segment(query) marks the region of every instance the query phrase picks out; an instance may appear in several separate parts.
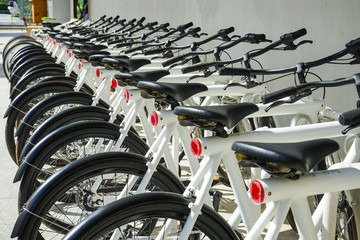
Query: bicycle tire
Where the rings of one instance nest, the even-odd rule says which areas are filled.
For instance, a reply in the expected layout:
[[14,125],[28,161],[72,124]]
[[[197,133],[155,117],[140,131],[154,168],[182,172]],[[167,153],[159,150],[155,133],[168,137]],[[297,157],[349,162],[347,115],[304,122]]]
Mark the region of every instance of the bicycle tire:
[[[30,151],[41,139],[45,137],[53,131],[62,127],[69,124],[81,121],[90,120],[97,120],[108,121],[110,112],[107,108],[103,107],[87,106],[80,107],[67,109],[51,117],[45,121],[42,125],[38,127],[34,133],[29,139],[27,143],[23,147],[21,154],[19,155],[19,159],[23,159]],[[122,116],[118,115],[116,121],[113,122],[116,124],[120,124],[124,118]],[[137,134],[136,130],[132,126],[130,130],[135,134]],[[19,135],[18,140],[20,136]]]
[[[29,136],[31,130],[35,130],[42,122],[48,118],[45,114],[52,109],[62,106],[66,105],[77,105],[75,106],[91,105],[93,101],[92,99],[92,95],[86,93],[80,92],[69,92],[59,93],[42,100],[33,107],[27,113],[23,118],[21,123],[18,127],[17,132],[14,134],[18,137],[15,145],[16,149],[16,156],[18,160],[26,141],[28,140]],[[70,107],[76,107],[72,106]]]
[[[20,179],[22,176],[19,192],[19,208],[24,204],[39,185],[38,177],[42,174],[41,170],[48,166],[54,173],[57,169],[50,167],[57,164],[57,159],[51,159],[52,156],[59,151],[62,152],[62,148],[65,146],[72,146],[71,144],[77,141],[85,140],[89,138],[102,138],[116,141],[120,135],[120,128],[118,125],[100,121],[93,121],[89,122],[80,122],[71,124],[61,128],[51,133],[45,138],[40,141],[30,152],[20,167],[15,177],[15,181]],[[129,131],[122,145],[127,148],[132,152],[143,155],[147,152],[148,148],[145,142],[136,135]],[[67,162],[76,161],[76,156],[70,156],[72,157],[68,160],[60,158],[61,161],[59,165],[65,166]],[[51,175],[47,170],[46,178]]]
[[31,105],[33,100],[42,96],[49,94],[55,94],[61,92],[72,91],[74,86],[75,85],[59,81],[50,82],[38,83],[29,88],[24,91],[16,98],[12,102],[5,114],[5,117],[7,117],[5,128],[5,138],[8,150],[14,162],[18,164],[15,152],[16,152],[14,134],[18,124],[25,115],[24,113],[28,112],[32,106]]
[[[65,235],[69,230],[63,229],[59,226],[68,226],[78,222],[88,214],[86,210],[92,211],[86,206],[80,205],[88,201],[73,201],[75,193],[79,197],[85,198],[85,193],[83,196],[81,191],[89,189],[91,185],[84,189],[79,189],[79,186],[86,186],[84,182],[88,183],[95,177],[106,173],[109,180],[108,174],[114,173],[135,175],[140,177],[144,175],[147,169],[147,159],[140,155],[128,153],[109,152],[89,156],[71,163],[66,166],[56,173],[37,190],[31,197],[26,205],[26,211],[22,211],[15,225],[12,237],[18,237],[19,240],[24,239],[28,240],[39,239],[45,239],[42,234],[44,232],[47,237],[52,238],[58,234]],[[181,182],[173,173],[160,164],[152,177],[151,182],[147,191],[160,191],[181,193],[186,189]],[[66,214],[66,209],[72,209],[71,214],[74,212],[81,214],[77,220],[73,215],[64,217],[60,214],[62,213]],[[56,215],[57,209],[64,209],[59,215]],[[105,186],[99,190],[105,195]],[[111,189],[116,189],[116,186],[107,184]],[[38,218],[41,217],[49,222],[42,223],[42,218]],[[121,183],[119,178],[117,182]],[[119,192],[123,189],[119,186],[120,187]],[[107,192],[113,194],[115,192]],[[29,212],[33,213],[30,216]]]
[[[14,88],[14,87],[21,77],[25,74],[27,70],[39,64],[43,63],[56,62],[47,56],[38,56],[36,57],[35,57],[28,59],[24,62],[18,67],[12,73],[9,80],[10,82],[10,91],[11,93]],[[64,74],[65,76],[65,72],[64,70]]]
[[[191,200],[174,193],[145,193],[128,197],[111,203],[103,207],[89,216],[75,227],[65,236],[64,240],[85,240],[106,239],[99,236],[109,237],[109,233],[120,226],[127,227],[125,234],[128,233],[129,238],[141,235],[146,237],[152,233],[147,228],[142,234],[141,231],[145,227],[147,223],[151,223],[153,219],[158,218],[173,219],[179,221],[178,228],[182,227],[190,211],[189,206]],[[204,205],[194,227],[193,233],[194,239],[200,239],[199,232],[206,234],[207,238],[203,239],[214,239],[231,240],[242,239],[242,237],[234,232],[221,216],[205,205]],[[140,233],[134,234],[131,230],[133,225],[137,222],[144,225],[136,226],[138,229],[133,229],[134,233],[140,231]],[[171,236],[178,236],[176,232]]]

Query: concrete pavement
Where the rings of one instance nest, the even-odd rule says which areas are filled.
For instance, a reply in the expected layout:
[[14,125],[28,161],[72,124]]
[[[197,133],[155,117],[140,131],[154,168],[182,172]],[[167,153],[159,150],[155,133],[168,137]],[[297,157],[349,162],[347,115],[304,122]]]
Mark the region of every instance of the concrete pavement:
[[26,30],[5,30],[1,29],[0,32],[0,80],[0,141],[0,204],[0,239],[3,240],[10,239],[10,235],[18,214],[17,205],[17,199],[19,184],[14,184],[12,183],[14,175],[17,169],[17,167],[11,158],[6,147],[5,138],[5,129],[6,119],[2,118],[6,110],[9,103],[9,86],[8,81],[5,77],[2,66],[3,61],[2,56],[3,49],[8,41],[14,36],[22,34],[22,35],[26,35]]
[[9,14],[0,14],[0,28],[7,27],[24,27],[24,22],[18,17],[13,17]]

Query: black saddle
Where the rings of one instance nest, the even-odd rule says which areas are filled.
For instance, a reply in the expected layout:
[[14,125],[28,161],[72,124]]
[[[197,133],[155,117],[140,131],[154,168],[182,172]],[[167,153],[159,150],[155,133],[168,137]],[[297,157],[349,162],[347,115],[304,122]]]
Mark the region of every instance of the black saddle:
[[232,148],[235,152],[241,153],[255,157],[251,161],[273,175],[292,177],[297,176],[300,174],[306,174],[318,163],[325,157],[339,149],[338,143],[329,139],[318,139],[308,141],[292,143],[268,143],[246,142],[237,142],[233,143]]
[[89,50],[82,50],[74,49],[76,50],[72,50],[73,54],[74,54],[75,58],[80,59],[86,59],[84,60],[89,61],[89,57],[93,55],[101,54],[102,55],[110,55],[110,53],[105,51]]
[[156,81],[165,76],[171,73],[168,72],[170,71],[164,70],[155,70],[153,71],[140,72],[132,73],[125,73],[121,72],[114,75],[114,78],[118,80],[118,84],[121,86],[125,86],[129,85],[132,86],[136,86],[139,81]]
[[126,69],[128,71],[134,71],[143,66],[151,63],[151,61],[147,59],[122,59],[110,57],[108,58],[103,58],[102,63],[104,64],[105,68],[109,70],[113,69],[120,70]]
[[[255,104],[249,103],[239,103],[237,104],[220,105],[208,106],[179,106],[174,109],[175,114],[179,115],[180,123],[183,126],[197,126],[209,130],[213,130],[217,132],[219,136],[225,137],[228,135],[220,135],[224,134],[223,127],[231,128],[235,126],[238,122],[247,116],[259,110]],[[218,131],[222,129],[222,131]]]
[[72,44],[73,48],[81,50],[90,50],[99,51],[105,49],[109,48],[108,47],[103,45],[97,45],[93,43],[83,42],[76,42]]
[[[96,67],[97,66],[104,66],[104,64],[102,62],[103,59],[109,57],[109,55],[107,54],[94,54],[96,55],[91,55],[89,58],[90,63],[91,61],[92,66]],[[111,56],[111,58],[122,59],[129,59],[129,57],[125,55],[121,55],[119,56]]]
[[198,93],[208,90],[207,86],[199,83],[162,83],[146,81],[141,81],[137,83],[137,87],[141,89],[141,94],[143,98],[157,98],[165,99],[169,96],[175,100],[175,102],[181,102]]

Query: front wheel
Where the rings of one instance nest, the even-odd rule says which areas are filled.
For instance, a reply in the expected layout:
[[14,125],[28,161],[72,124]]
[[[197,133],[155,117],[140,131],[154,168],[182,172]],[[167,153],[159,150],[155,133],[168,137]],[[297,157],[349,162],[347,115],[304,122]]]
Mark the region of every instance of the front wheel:
[[[187,199],[180,195],[172,193],[146,193],[135,195],[106,205],[77,225],[63,238],[67,240],[122,239],[155,239],[164,225],[171,220],[176,221],[167,236],[160,239],[178,239],[182,229],[186,221],[190,211],[189,206],[191,199]],[[232,240],[241,239],[241,236],[235,233],[218,214],[208,207],[204,206],[196,222],[189,239],[213,239]]]
[[[140,155],[129,153],[109,152],[89,156],[78,160],[69,164],[55,174],[36,191],[29,200],[26,205],[26,211],[22,211],[19,219],[26,215],[30,218],[25,223],[20,220],[16,223],[14,234],[20,239],[32,240],[39,239],[60,239],[76,224],[89,214],[108,203],[116,200],[132,176],[139,177],[137,181],[127,194],[131,195],[134,194],[143,176],[147,170],[147,159]],[[161,191],[182,193],[185,188],[177,177],[162,165],[159,165],[146,188],[147,192]]]

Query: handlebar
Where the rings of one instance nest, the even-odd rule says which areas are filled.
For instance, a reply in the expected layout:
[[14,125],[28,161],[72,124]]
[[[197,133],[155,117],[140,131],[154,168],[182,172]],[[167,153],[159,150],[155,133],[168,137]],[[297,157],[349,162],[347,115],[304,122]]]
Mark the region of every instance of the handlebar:
[[298,38],[299,38],[307,34],[307,30],[304,28],[300,29],[300,30],[285,34],[280,37],[280,41],[285,44],[290,43],[297,39]]
[[326,87],[336,87],[353,83],[355,82],[355,78],[359,78],[359,74],[356,74],[352,76],[353,77],[337,79],[332,81],[320,81],[302,84],[297,86],[294,86],[279,90],[262,96],[262,103],[265,104],[276,101],[285,97],[293,96],[297,97],[300,96],[307,91],[313,88]]

